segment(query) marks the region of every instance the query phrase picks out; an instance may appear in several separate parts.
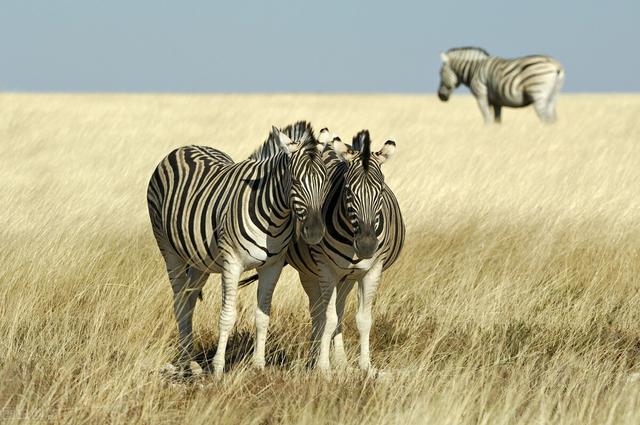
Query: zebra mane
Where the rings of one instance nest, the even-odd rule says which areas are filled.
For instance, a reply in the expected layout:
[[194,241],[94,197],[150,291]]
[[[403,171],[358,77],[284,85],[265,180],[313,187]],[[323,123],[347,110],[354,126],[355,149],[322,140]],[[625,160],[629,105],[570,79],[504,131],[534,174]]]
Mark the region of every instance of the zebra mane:
[[[289,125],[280,131],[284,133],[295,143],[301,143],[301,149],[308,150],[309,147],[316,149],[317,142],[311,124],[305,121],[299,121],[292,125]],[[250,155],[249,159],[254,160],[262,160],[267,159],[275,155],[282,150],[275,134],[270,133],[266,141]]]
[[313,145],[314,148],[317,141],[315,137],[313,129],[310,123],[303,121],[299,121],[292,125],[289,125],[282,130],[281,131],[287,135],[291,140],[297,143],[301,143],[304,145]]
[[453,56],[455,56],[459,53],[469,53],[473,52],[483,56],[490,56],[490,54],[484,49],[479,47],[467,46],[465,47],[460,47],[452,48],[446,51],[446,54],[450,54],[453,53],[452,57]]
[[371,156],[371,152],[370,145],[371,144],[370,135],[368,130],[361,130],[357,135],[353,137],[352,142],[352,149],[361,152],[360,157],[365,172],[368,172],[370,163]]

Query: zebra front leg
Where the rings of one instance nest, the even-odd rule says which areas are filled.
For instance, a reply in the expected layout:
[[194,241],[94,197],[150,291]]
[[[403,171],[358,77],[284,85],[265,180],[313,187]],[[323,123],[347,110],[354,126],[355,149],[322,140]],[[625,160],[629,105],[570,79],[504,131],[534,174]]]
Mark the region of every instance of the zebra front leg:
[[358,309],[356,315],[356,322],[360,337],[360,354],[359,365],[362,370],[375,374],[375,369],[372,368],[370,358],[369,340],[372,323],[372,303],[380,280],[383,262],[381,260],[368,271],[358,283]]
[[334,359],[338,367],[345,368],[348,366],[344,345],[342,331],[342,327],[344,310],[347,298],[355,282],[352,280],[344,280],[338,284],[336,306],[338,321],[333,338],[334,352]]
[[231,331],[235,323],[237,312],[237,294],[239,278],[243,270],[242,264],[234,258],[225,258],[223,262],[222,281],[222,303],[219,324],[219,331],[218,346],[213,361],[214,375],[221,376],[224,370],[225,362],[226,345]]
[[496,123],[501,123],[501,112],[502,106],[494,104],[493,103],[494,119]]
[[486,85],[479,80],[477,78],[471,82],[470,88],[476,100],[483,117],[485,124],[490,124],[494,121],[489,107],[488,94]]
[[493,118],[489,108],[489,104],[486,95],[478,95],[480,96],[476,96],[477,102],[483,116],[484,122],[487,126],[488,125],[493,123]]
[[301,283],[307,295],[309,303],[309,310],[311,321],[311,334],[310,343],[309,366],[315,366],[317,362],[321,332],[322,316],[324,311],[323,306],[319,283],[316,277],[313,278],[300,276]]
[[284,259],[276,264],[260,268],[258,271],[259,281],[257,293],[257,305],[255,313],[256,339],[255,344],[253,361],[255,366],[260,369],[263,369],[265,365],[265,350],[266,340],[270,318],[270,310],[273,293],[283,267],[284,267]]
[[317,368],[323,371],[328,371],[330,368],[330,351],[331,341],[338,322],[336,307],[336,277],[326,268],[321,268],[320,289],[322,300],[323,311],[324,315],[319,315],[322,319],[320,326],[321,330],[321,334]]

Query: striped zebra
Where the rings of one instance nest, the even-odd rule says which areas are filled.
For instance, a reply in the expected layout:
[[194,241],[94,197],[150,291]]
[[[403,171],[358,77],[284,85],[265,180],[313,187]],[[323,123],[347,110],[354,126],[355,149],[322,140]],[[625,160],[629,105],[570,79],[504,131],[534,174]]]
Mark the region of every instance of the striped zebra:
[[[564,69],[559,62],[548,56],[535,55],[512,59],[507,59],[491,56],[484,49],[473,47],[452,48],[441,54],[442,66],[440,70],[440,83],[437,96],[443,101],[447,101],[454,89],[463,84],[469,87],[476,99],[486,123],[501,122],[501,107],[523,107],[532,104],[539,118],[546,123],[553,123],[556,119],[555,105],[558,93],[564,81]],[[493,117],[489,109],[493,108]]]
[[[214,372],[218,375],[224,371],[226,343],[236,319],[236,302],[239,279],[242,271],[257,268],[259,279],[255,324],[260,338],[256,338],[256,353],[263,353],[269,320],[271,297],[285,260],[285,252],[294,233],[311,245],[319,243],[326,231],[321,213],[324,198],[327,172],[320,153],[324,147],[316,140],[311,126],[302,121],[281,131],[274,127],[268,139],[259,150],[268,150],[277,144],[279,151],[267,159],[258,161],[250,159],[234,163],[228,155],[211,147],[187,146],[174,150],[159,163],[150,180],[147,193],[149,213],[154,235],[166,265],[174,296],[174,311],[178,325],[181,368],[190,360],[192,341],[192,319],[195,303],[210,273],[220,273],[222,282],[222,306],[220,314],[218,347],[213,360]],[[254,362],[259,368],[264,366],[264,356],[255,355]]]
[[[292,241],[287,254],[287,262],[299,272],[300,280],[309,300],[309,307],[312,321],[311,356],[319,369],[326,370],[330,369],[329,350],[333,338],[337,364],[347,366],[341,327],[346,298],[358,280],[358,307],[356,321],[360,336],[360,368],[375,374],[370,362],[369,340],[372,304],[382,272],[396,261],[404,244],[405,229],[398,203],[392,191],[384,182],[381,166],[395,154],[395,143],[388,140],[380,151],[371,153],[369,132],[362,130],[353,140],[353,146],[349,146],[336,138],[329,142],[323,156],[328,169],[330,187],[323,209],[326,231],[324,239],[318,245],[311,245],[302,240]],[[255,276],[242,281],[249,283]]]

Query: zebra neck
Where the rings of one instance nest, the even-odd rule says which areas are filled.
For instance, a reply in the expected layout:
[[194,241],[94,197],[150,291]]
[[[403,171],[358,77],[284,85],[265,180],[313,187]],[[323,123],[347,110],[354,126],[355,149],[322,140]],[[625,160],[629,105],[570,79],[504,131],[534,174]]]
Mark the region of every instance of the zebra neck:
[[343,178],[339,186],[339,195],[337,212],[338,214],[338,222],[341,227],[346,230],[352,234],[355,233],[351,222],[349,218],[347,203],[347,197],[344,188],[344,180]]
[[285,153],[281,152],[271,157],[266,161],[266,166],[269,171],[266,176],[265,189],[265,193],[270,199],[271,211],[280,216],[290,215],[291,211],[290,195],[291,191],[291,182],[290,159]]
[[469,86],[472,79],[482,65],[487,59],[454,59],[451,64],[453,70],[462,84]]

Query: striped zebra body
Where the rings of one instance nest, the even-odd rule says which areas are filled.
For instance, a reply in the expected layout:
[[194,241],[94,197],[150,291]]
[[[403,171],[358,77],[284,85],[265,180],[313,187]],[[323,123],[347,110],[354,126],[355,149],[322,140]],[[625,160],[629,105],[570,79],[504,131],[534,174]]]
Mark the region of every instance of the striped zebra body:
[[[279,173],[282,179],[288,167],[286,155],[279,155],[271,160],[258,163],[246,161],[236,164],[225,154],[212,148],[200,146],[186,146],[172,151],[157,167],[150,184],[149,208],[155,236],[164,255],[175,255],[187,265],[207,273],[219,273],[223,270],[225,254],[239,255],[247,268],[256,268],[266,264],[282,253],[284,247],[289,243],[293,230],[289,212],[287,188],[277,184],[277,179],[264,177],[271,173]],[[271,213],[262,215],[246,207],[251,204]]]
[[443,101],[447,101],[454,89],[463,84],[470,88],[477,101],[486,123],[501,122],[501,107],[524,107],[532,104],[541,121],[550,123],[556,120],[555,105],[558,93],[564,81],[564,70],[561,64],[550,56],[535,55],[512,59],[507,59],[490,56],[483,48],[469,48],[455,48],[441,54],[442,64],[440,74],[441,80],[437,95]]
[[[309,243],[317,243],[324,235],[324,226],[320,218],[325,189],[326,169],[319,153],[321,148],[307,123],[298,123],[308,129],[307,138],[293,141],[283,133],[274,129],[265,145],[279,144],[281,151],[264,161],[248,160],[235,163],[224,153],[209,147],[189,146],[176,149],[160,162],[150,180],[147,195],[150,217],[154,235],[166,264],[174,295],[174,309],[180,333],[181,362],[188,360],[192,343],[192,317],[196,300],[210,273],[222,273],[222,303],[218,349],[212,363],[216,373],[222,373],[227,339],[236,319],[236,296],[240,274],[246,270],[257,268],[259,276],[258,305],[256,312],[256,325],[260,335],[266,335],[272,293],[284,263],[284,255],[293,235],[297,233]],[[256,365],[264,365],[264,339],[256,338]]]
[[361,349],[360,368],[372,371],[369,352],[369,335],[371,324],[371,306],[382,271],[388,268],[397,260],[404,242],[405,230],[399,206],[394,194],[385,183],[380,165],[392,156],[395,146],[390,140],[380,152],[370,153],[369,133],[364,131],[354,138],[354,150],[336,138],[332,142],[334,150],[325,151],[325,161],[329,174],[330,189],[323,208],[326,231],[324,239],[318,244],[313,246],[300,241],[292,241],[287,254],[287,262],[298,270],[301,282],[308,296],[312,323],[312,357],[320,369],[330,369],[329,356],[330,343],[333,337],[337,363],[346,364],[341,328],[342,318],[347,297],[357,280],[359,305],[356,319],[360,335]]

